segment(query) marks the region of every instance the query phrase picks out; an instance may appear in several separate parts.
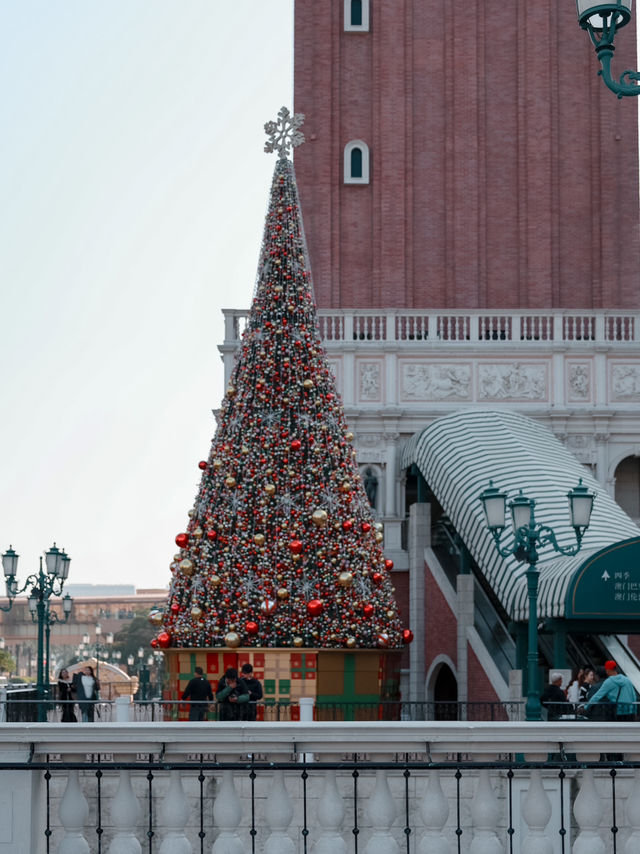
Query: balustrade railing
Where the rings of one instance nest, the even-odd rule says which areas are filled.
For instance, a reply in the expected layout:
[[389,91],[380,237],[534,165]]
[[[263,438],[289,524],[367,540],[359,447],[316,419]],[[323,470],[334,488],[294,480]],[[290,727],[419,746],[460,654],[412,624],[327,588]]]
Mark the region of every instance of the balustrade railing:
[[635,729],[622,724],[532,723],[326,723],[264,724],[197,723],[24,726],[9,723],[0,728],[0,792],[12,790],[12,812],[4,811],[1,839],[11,839],[14,851],[123,854],[127,852],[250,854],[451,854],[455,851],[473,854],[636,854],[640,849],[640,747]]
[[[445,310],[413,311],[404,309],[371,311],[322,309],[317,313],[321,336],[327,342],[448,342],[470,342],[474,344],[504,342],[559,342],[640,343],[640,314],[631,312],[599,312],[576,310],[563,310],[543,312],[504,311],[500,312],[470,311],[459,313]],[[224,310],[227,342],[240,339],[249,313],[242,310]]]
[[[524,718],[524,701],[458,701],[434,700],[432,701],[318,702],[314,704],[313,719],[321,721],[516,721]],[[187,719],[190,707],[199,707],[206,721],[220,721],[220,711],[217,703],[192,703],[156,697],[148,699],[134,699],[129,705],[126,720],[159,722]],[[244,706],[244,719],[259,722],[300,721],[300,708],[297,702],[276,702],[262,701]],[[37,700],[33,698],[4,700],[0,698],[0,722],[38,721]],[[77,721],[81,721],[81,709],[75,701],[44,700],[46,720],[51,723],[65,722],[64,710],[72,711]],[[81,704],[93,707],[95,722],[117,721],[116,700],[99,700]],[[574,713],[574,706],[567,704],[566,714]]]

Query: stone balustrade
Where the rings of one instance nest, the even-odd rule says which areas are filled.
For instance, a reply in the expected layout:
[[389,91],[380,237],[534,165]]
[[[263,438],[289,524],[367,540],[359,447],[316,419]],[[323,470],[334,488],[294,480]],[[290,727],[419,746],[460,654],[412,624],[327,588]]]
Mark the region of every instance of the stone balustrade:
[[267,854],[400,854],[453,854],[454,850],[474,854],[595,854],[640,852],[640,741],[634,724],[548,723],[289,723],[259,724],[159,723],[122,723],[102,724],[3,724],[0,728],[0,852],[36,852],[134,854],[145,851],[163,854],[263,852]]
[[[456,343],[529,342],[546,347],[552,342],[640,343],[640,313],[616,311],[558,310],[543,311],[431,310],[386,309],[372,310],[323,309],[318,311],[319,329],[325,342],[405,342]],[[246,323],[249,311],[242,309],[225,309],[225,344],[240,339]]]

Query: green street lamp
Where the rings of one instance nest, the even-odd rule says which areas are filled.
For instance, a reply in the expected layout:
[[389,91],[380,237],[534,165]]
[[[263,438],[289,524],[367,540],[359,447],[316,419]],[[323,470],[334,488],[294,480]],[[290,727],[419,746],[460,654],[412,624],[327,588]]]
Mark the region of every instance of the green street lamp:
[[96,679],[99,679],[99,670],[100,656],[103,655],[106,662],[108,660],[114,640],[114,635],[110,632],[105,635],[105,643],[102,642],[102,629],[101,624],[97,623],[95,627],[95,643],[91,645],[90,636],[87,632],[83,636],[83,652],[87,658],[91,648],[94,649],[96,662]]
[[564,547],[558,543],[553,529],[545,525],[537,524],[535,518],[535,500],[524,495],[522,490],[508,505],[511,512],[513,532],[513,545],[504,548],[499,545],[506,523],[507,494],[494,487],[492,480],[488,488],[478,497],[483,506],[487,526],[492,534],[498,553],[503,557],[514,556],[517,560],[529,564],[526,572],[529,609],[528,625],[527,685],[526,721],[538,721],[542,719],[538,675],[538,630],[537,607],[539,573],[537,567],[539,549],[549,545],[557,552],[567,556],[577,554],[580,549],[583,536],[589,524],[595,495],[584,486],[580,477],[578,485],[568,492],[570,523],[576,535],[576,546]]
[[[2,564],[5,577],[7,596],[9,600],[8,607],[1,607],[0,610],[10,611],[17,595],[28,590],[28,605],[32,620],[38,624],[37,659],[37,681],[38,721],[46,721],[45,695],[48,690],[50,658],[50,634],[51,626],[58,622],[68,622],[73,602],[68,593],[63,599],[63,618],[50,608],[50,601],[51,596],[60,597],[68,576],[71,559],[63,550],[58,549],[55,544],[45,554],[45,564],[40,556],[38,572],[27,577],[23,586],[19,587],[16,579],[17,567],[19,555],[10,547],[2,556]],[[47,680],[45,687],[45,673]]]
[[640,81],[640,72],[625,70],[618,81],[613,78],[611,71],[611,64],[615,48],[614,43],[616,32],[631,20],[632,0],[612,0],[612,2],[597,2],[597,0],[577,0],[578,21],[581,27],[587,31],[595,49],[597,57],[603,68],[598,72],[606,86],[620,98],[624,96],[635,96],[640,94],[640,84],[631,81]]

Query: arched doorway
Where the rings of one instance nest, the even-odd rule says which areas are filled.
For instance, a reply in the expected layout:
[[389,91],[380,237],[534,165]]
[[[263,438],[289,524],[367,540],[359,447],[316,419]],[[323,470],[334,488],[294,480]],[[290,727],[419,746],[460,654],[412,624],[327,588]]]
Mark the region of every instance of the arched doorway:
[[457,702],[458,696],[457,685],[457,681],[454,674],[447,664],[442,664],[439,669],[435,680],[433,692],[434,708],[434,719],[437,720],[449,721],[458,719],[458,707]]
[[640,457],[628,456],[620,462],[615,471],[615,500],[622,508],[636,523],[640,522]]

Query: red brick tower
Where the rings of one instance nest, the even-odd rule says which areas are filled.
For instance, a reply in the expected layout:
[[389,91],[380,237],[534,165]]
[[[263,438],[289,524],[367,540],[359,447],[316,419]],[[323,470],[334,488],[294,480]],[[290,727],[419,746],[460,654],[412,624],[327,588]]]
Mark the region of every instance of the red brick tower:
[[[295,109],[306,114],[307,145],[296,155],[296,167],[319,308],[353,308],[636,308],[638,303],[638,152],[636,99],[617,100],[597,76],[597,63],[588,39],[578,28],[573,0],[441,2],[437,0],[295,0]],[[616,68],[634,67],[632,24],[616,53]]]

